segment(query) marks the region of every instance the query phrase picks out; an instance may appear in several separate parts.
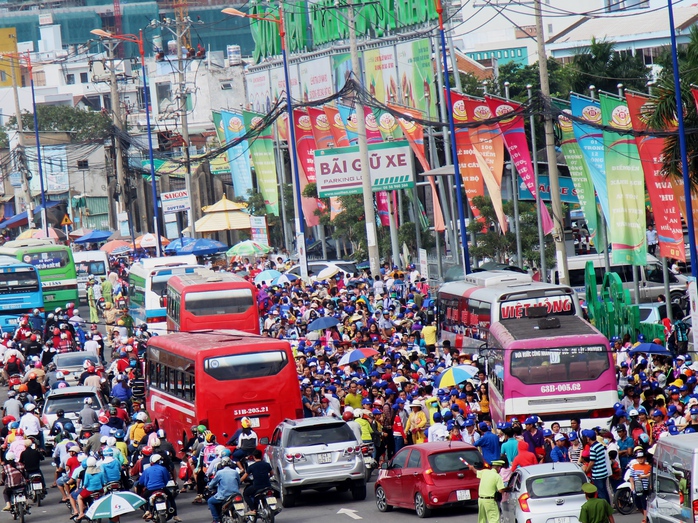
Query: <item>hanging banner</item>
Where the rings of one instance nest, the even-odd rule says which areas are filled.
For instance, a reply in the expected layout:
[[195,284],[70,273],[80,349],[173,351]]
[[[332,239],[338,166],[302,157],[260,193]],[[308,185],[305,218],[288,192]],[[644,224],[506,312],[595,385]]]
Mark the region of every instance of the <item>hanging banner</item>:
[[[538,199],[534,170],[525,133],[523,116],[519,112],[510,118],[498,121],[498,125],[503,139],[515,168],[531,193],[536,200]],[[522,110],[522,106],[518,103],[486,95],[485,100],[492,114],[496,117]],[[543,201],[539,202],[541,210],[541,216],[544,234],[552,233],[554,227],[552,219]],[[501,189],[501,176],[500,178],[500,191]]]
[[[274,150],[274,145],[270,127],[268,127],[258,136],[250,142],[249,151],[251,155],[259,190],[264,197],[266,210],[268,214],[279,215],[279,188]],[[243,111],[242,115],[244,120],[245,127],[249,129],[254,129],[262,123],[262,116],[256,113],[247,111]]]
[[[420,163],[424,171],[429,171],[431,168],[425,154],[423,126],[415,122],[411,119],[403,118],[398,118],[397,120],[404,135],[408,141],[412,150]],[[429,175],[427,178],[430,184],[432,199],[434,210],[434,226],[436,231],[441,232],[445,231],[445,224],[434,177]],[[389,105],[390,108],[412,118],[420,118],[424,115],[418,111],[401,106]]]
[[315,101],[331,96],[334,92],[332,78],[332,66],[330,57],[326,56],[318,59],[303,61],[298,64],[299,69],[300,87],[303,102]]
[[[365,106],[364,109],[365,124],[367,141],[368,144],[375,143],[379,143],[383,142],[383,136],[381,132],[376,118],[370,106]],[[354,115],[356,114],[354,111]]]
[[[618,264],[646,265],[647,259],[644,176],[634,136],[604,129],[603,136],[605,151],[605,163],[607,171],[608,196],[613,205],[609,207],[610,216],[609,227],[612,250],[612,262]],[[630,131],[632,127],[629,110],[625,101],[617,97],[600,92],[600,104],[603,125],[621,131]]]
[[350,144],[344,124],[337,108],[329,105],[324,105],[324,111],[327,117],[331,132],[334,138],[334,148],[348,147]]
[[389,193],[385,191],[377,191],[374,196],[376,205],[377,214],[379,218],[381,225],[385,227],[390,227],[389,210]]
[[[586,163],[574,135],[572,121],[561,114],[558,118],[558,126],[561,136],[561,147],[576,193],[578,201],[585,218],[590,240],[597,246],[598,221],[597,206],[593,183]],[[561,109],[563,113],[570,114],[569,103],[561,100],[554,100],[553,103]]]
[[[249,157],[250,148],[247,141],[243,141],[238,144],[227,151],[231,175],[235,196],[247,200],[249,196],[249,192],[253,189],[251,169]],[[244,135],[246,132],[243,117],[240,113],[222,110],[221,115],[222,123],[225,135],[225,142],[229,142]]]
[[393,45],[385,47],[369,49],[363,50],[365,82],[371,96],[375,98],[382,103],[388,103],[398,98],[398,91],[397,64]]
[[[560,189],[559,191],[562,203],[566,203],[576,205],[580,204],[577,195],[577,191],[572,178],[564,176],[559,176],[559,183]],[[544,201],[550,202],[551,200],[549,176],[545,175],[539,175],[538,192],[539,197]],[[519,200],[525,200],[534,201],[535,199],[530,192],[524,183],[518,183],[518,192]]]
[[[300,185],[300,191],[302,196],[308,183],[316,183],[314,159],[314,153],[316,148],[311,125],[310,118],[306,112],[300,109],[293,109],[294,121],[294,126],[296,142],[295,147],[299,169],[298,178]],[[309,198],[301,196],[303,213],[306,223],[310,228],[319,224],[319,216],[314,213],[319,207],[319,200],[316,198]]]
[[[672,181],[663,174],[663,166],[662,159],[665,139],[654,136],[636,136],[635,140],[644,173],[648,193],[653,211],[656,229],[659,241],[659,254],[663,257],[678,259],[685,262],[685,247],[679,205],[674,193]],[[654,111],[648,96],[636,93],[626,92],[625,96],[629,111],[633,129],[637,131],[644,131],[648,130],[647,119],[647,110]]]
[[384,141],[405,139],[403,133],[395,117],[391,113],[380,108],[373,108],[373,113],[377,122],[379,130]]
[[[607,223],[610,223],[608,187],[606,181],[603,135],[602,131],[591,126],[577,121],[573,121],[573,132],[588,168],[602,211]],[[600,125],[602,120],[599,102],[574,93],[570,93],[571,113],[574,117],[583,119],[593,124]],[[600,247],[597,241],[597,251]]]
[[434,67],[431,40],[426,38],[396,43],[397,65],[399,76],[399,83],[402,96],[402,100],[394,99],[402,104],[420,111],[433,117],[437,115],[436,103],[437,91],[434,82]]
[[308,107],[307,110],[311,125],[313,135],[317,149],[325,149],[329,148],[331,144],[334,144],[334,139],[330,125],[328,121],[326,113],[320,108],[312,107]]

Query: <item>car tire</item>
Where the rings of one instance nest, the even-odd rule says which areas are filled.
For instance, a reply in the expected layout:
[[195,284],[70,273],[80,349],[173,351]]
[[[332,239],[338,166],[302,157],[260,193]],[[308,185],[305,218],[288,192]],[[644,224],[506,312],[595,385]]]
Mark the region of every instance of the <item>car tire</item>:
[[357,483],[351,486],[351,491],[352,499],[355,501],[361,501],[365,500],[367,495],[367,491],[366,484],[362,482],[363,483]]
[[281,503],[284,508],[291,508],[295,506],[297,496],[295,492],[291,492],[290,489],[281,488]]
[[375,491],[376,506],[380,512],[388,512],[392,511],[393,507],[387,503],[387,497],[384,490],[381,486],[378,486]]
[[416,513],[419,518],[427,518],[431,516],[432,510],[427,507],[426,501],[423,497],[421,493],[418,492],[415,496],[415,509]]

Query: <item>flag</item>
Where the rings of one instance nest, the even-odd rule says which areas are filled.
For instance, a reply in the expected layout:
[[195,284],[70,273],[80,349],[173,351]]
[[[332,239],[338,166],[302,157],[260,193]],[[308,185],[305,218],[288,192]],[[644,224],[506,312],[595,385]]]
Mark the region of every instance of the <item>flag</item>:
[[334,144],[335,148],[346,147],[351,145],[348,139],[345,127],[341,117],[337,108],[329,105],[325,105],[324,108],[331,131],[334,138]]
[[[279,186],[277,176],[273,139],[267,127],[260,135],[250,142],[249,150],[253,161],[257,181],[257,185],[264,198],[266,210],[269,214],[279,215]],[[248,111],[242,111],[245,127],[249,129],[254,129],[262,123],[262,115]]]
[[[297,156],[299,170],[298,177],[300,184],[300,191],[302,195],[307,184],[316,182],[315,167],[314,162],[315,140],[313,135],[311,122],[308,114],[303,109],[293,109],[295,138],[296,140],[295,149]],[[309,228],[320,224],[319,217],[315,213],[320,203],[318,198],[308,198],[301,195],[303,213],[306,223]]]
[[[251,150],[251,145],[247,141],[243,141],[235,146],[228,149],[227,152],[230,165],[231,175],[235,196],[240,197],[247,200],[253,187],[251,169],[249,157]],[[225,110],[221,110],[221,117],[225,138],[225,142],[230,142],[246,134],[246,126],[244,122],[242,114]],[[258,145],[257,149],[262,148]]]

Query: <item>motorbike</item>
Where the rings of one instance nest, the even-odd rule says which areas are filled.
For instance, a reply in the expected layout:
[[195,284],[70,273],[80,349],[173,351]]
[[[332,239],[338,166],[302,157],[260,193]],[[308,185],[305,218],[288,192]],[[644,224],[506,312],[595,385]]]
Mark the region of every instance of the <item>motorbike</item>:
[[254,497],[254,502],[256,509],[256,514],[254,515],[246,516],[248,523],[254,523],[261,520],[264,523],[274,523],[275,517],[281,510],[278,506],[276,492],[271,488],[263,489],[256,493]]
[[8,381],[8,390],[17,390],[21,384],[22,375],[18,374],[13,374],[9,376]]
[[635,508],[633,494],[630,483],[627,481],[620,484],[616,489],[613,495],[613,506],[620,514],[627,515],[631,514]]
[[29,477],[28,486],[28,495],[30,499],[40,507],[43,499],[45,498],[47,493],[42,481],[42,476],[39,474],[33,474]]
[[242,523],[246,522],[246,518],[245,514],[246,510],[243,497],[238,493],[231,496],[224,501],[221,509],[222,521],[221,523]]
[[167,523],[169,513],[173,511],[172,507],[170,507],[166,493],[162,490],[159,490],[152,493],[149,498],[150,511],[152,515],[152,519],[158,523]]
[[11,511],[14,521],[19,519],[20,523],[24,523],[26,514],[28,514],[28,508],[27,504],[26,491],[25,487],[20,487],[11,490],[10,497]]
[[369,481],[373,472],[377,467],[377,462],[374,458],[375,448],[373,443],[366,443],[361,446],[361,450],[366,470],[367,481]]

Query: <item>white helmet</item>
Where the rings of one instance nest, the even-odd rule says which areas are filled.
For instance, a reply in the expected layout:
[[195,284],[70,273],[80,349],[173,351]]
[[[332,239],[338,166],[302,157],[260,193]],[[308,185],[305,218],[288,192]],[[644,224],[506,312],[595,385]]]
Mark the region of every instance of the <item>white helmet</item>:
[[92,405],[92,398],[88,397],[87,396],[84,400],[84,404],[88,405]]
[[221,456],[221,453],[227,448],[223,445],[217,445],[215,448],[215,453],[217,456]]
[[16,458],[15,453],[10,451],[6,453],[6,460],[10,461],[14,461]]
[[95,457],[92,456],[88,457],[88,458],[86,463],[87,467],[94,467],[97,465],[97,461]]
[[150,458],[150,463],[152,464],[160,462],[160,461],[162,458],[163,457],[159,454],[153,454]]
[[144,412],[138,412],[136,416],[136,419],[143,422],[147,421],[147,414]]

